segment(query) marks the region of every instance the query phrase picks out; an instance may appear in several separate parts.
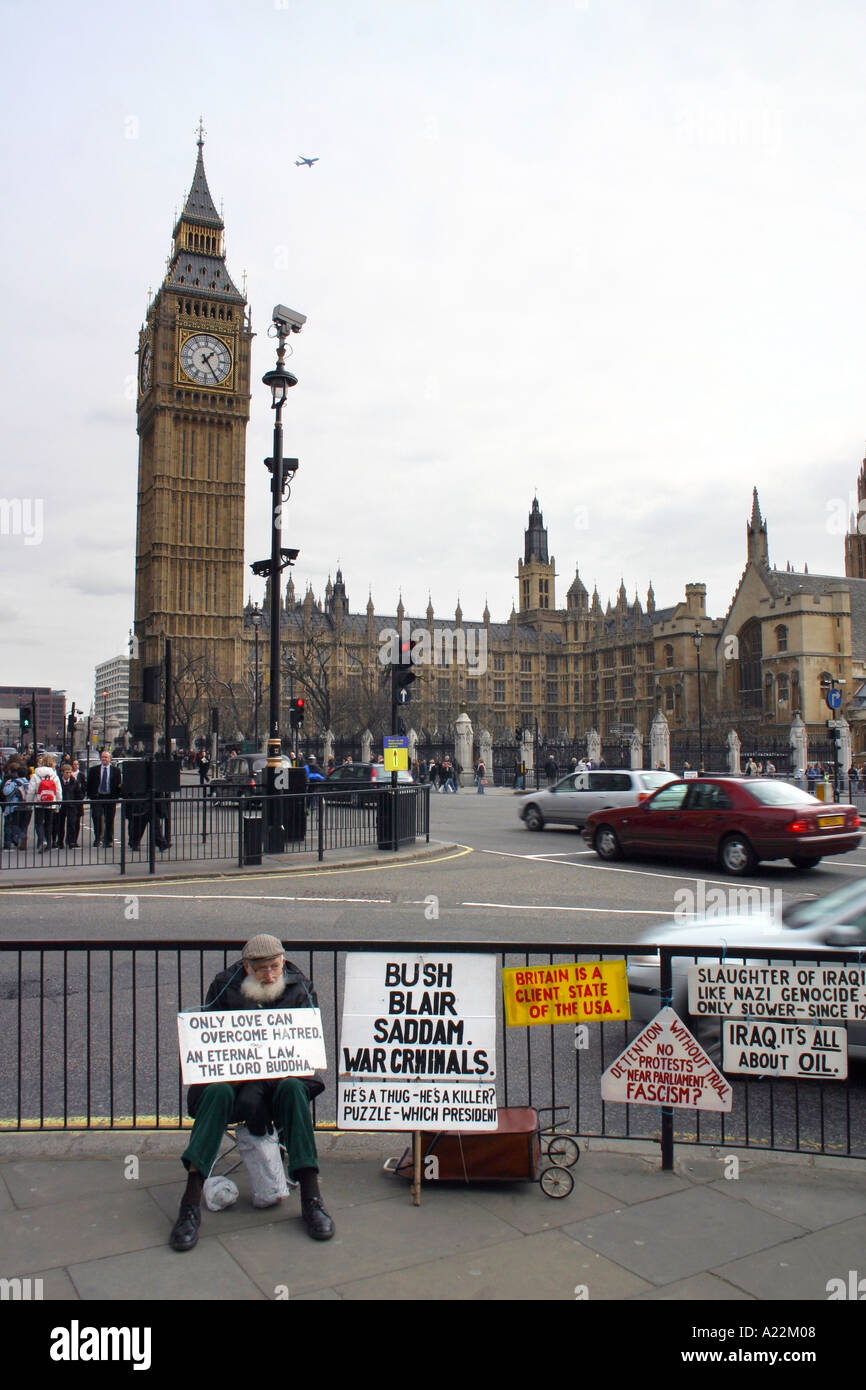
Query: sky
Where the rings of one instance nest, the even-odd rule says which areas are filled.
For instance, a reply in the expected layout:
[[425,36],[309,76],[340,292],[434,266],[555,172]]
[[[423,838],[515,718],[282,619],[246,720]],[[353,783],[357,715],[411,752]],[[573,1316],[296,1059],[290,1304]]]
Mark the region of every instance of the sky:
[[[284,412],[286,452],[301,460],[284,519],[283,543],[301,549],[293,577],[299,597],[342,567],[351,607],[422,614],[431,595],[437,622],[451,622],[459,598],[465,618],[509,618],[530,505],[537,494],[557,564],[559,607],[575,572],[607,602],[624,582],[630,599],[653,584],[658,607],[678,602],[688,581],[705,581],[710,615],[725,615],[745,564],[745,529],[755,485],[768,523],[771,561],[816,573],[843,573],[843,535],[866,439],[863,228],[866,224],[866,9],[843,0],[822,7],[794,0],[460,0],[213,0],[200,11],[178,5],[6,0],[0,263],[6,312],[0,350],[4,408],[0,520],[0,684],[50,685],[89,710],[96,664],[126,651],[133,610],[137,471],[136,348],[149,297],[164,277],[172,229],[193,177],[200,115],[208,186],[225,219],[228,270],[237,285],[245,274],[254,330],[251,417],[247,436],[246,561],[267,553],[272,410],[261,377],[276,360],[266,327],[278,301],[308,315],[289,364],[299,381]],[[313,170],[294,166],[298,155],[319,156]]]

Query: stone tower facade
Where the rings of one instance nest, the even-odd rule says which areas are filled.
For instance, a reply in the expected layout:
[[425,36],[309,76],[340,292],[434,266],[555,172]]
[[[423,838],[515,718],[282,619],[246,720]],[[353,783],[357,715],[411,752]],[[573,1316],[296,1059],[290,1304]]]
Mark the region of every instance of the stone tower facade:
[[[249,417],[251,325],[244,295],[235,287],[226,266],[223,219],[215,207],[206,181],[201,128],[191,190],[174,229],[168,269],[139,333],[137,426],[139,437],[135,604],[132,685],[132,700],[149,699],[145,670],[159,668],[166,638],[171,638],[175,682],[200,687],[236,680],[243,670],[245,644],[241,640],[244,564],[245,441]],[[138,710],[144,723],[159,725],[159,711],[151,703]]]

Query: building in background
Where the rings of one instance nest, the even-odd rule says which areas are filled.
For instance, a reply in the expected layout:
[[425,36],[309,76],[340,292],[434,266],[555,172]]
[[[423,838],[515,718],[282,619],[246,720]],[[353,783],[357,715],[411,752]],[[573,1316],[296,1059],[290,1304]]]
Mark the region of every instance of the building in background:
[[101,720],[105,717],[110,721],[115,721],[120,730],[126,730],[129,722],[129,676],[130,658],[124,655],[120,655],[98,665],[95,670],[93,712]]
[[133,660],[130,674],[133,737],[144,737],[162,722],[158,678],[166,638],[171,639],[174,677],[182,694],[237,681],[242,665],[241,617],[244,588],[245,439],[249,416],[251,327],[244,294],[233,283],[226,264],[224,224],[209,191],[203,163],[203,134],[200,126],[197,160],[191,189],[174,229],[168,269],[139,334],[138,403],[139,456]]
[[[48,748],[58,748],[63,746],[66,712],[66,693],[49,687],[0,685],[0,725],[3,729],[2,738],[4,745],[11,746],[18,744],[20,731],[19,714],[22,708],[32,706],[35,700],[36,742]],[[7,734],[15,735],[9,739],[7,744]]]

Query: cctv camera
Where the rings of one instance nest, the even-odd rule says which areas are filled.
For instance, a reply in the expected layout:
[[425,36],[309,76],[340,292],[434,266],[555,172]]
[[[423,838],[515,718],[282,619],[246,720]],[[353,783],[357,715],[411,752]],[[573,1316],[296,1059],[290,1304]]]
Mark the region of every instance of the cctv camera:
[[272,316],[274,323],[293,332],[299,332],[306,321],[306,316],[283,305],[276,305],[273,310]]

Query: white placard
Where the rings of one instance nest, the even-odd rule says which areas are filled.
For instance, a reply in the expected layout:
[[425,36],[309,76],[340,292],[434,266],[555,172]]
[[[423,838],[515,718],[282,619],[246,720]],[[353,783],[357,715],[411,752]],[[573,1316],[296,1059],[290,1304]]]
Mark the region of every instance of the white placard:
[[183,1083],[190,1084],[308,1076],[327,1067],[321,1016],[319,1008],[269,1009],[263,1008],[247,1011],[212,1010],[177,1014],[178,1032]]
[[603,1074],[601,1081],[602,1100],[629,1103],[728,1112],[732,1107],[733,1089],[673,1009],[668,1007],[661,1010]]
[[800,1023],[786,1024],[771,1021],[739,1020],[725,1019],[722,1024],[723,1066],[725,1071],[734,1074],[749,1074],[777,1078],[846,1079],[848,1074],[848,1040],[846,1027]]
[[866,965],[843,962],[836,964],[808,965],[786,962],[763,965],[745,961],[724,961],[688,966],[688,991],[689,1013],[699,1015],[779,1019],[866,1021]]
[[497,969],[494,955],[353,953],[347,956],[341,1039],[338,1066],[338,1127],[345,1129],[411,1130],[431,1126],[439,1129],[496,1130],[497,1124],[495,1077]]

